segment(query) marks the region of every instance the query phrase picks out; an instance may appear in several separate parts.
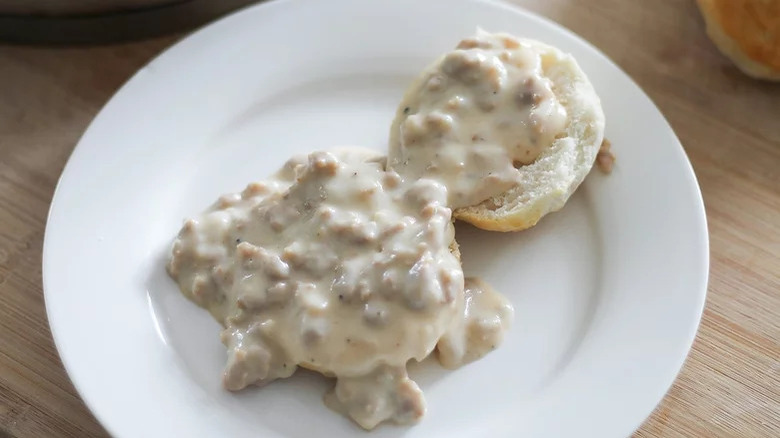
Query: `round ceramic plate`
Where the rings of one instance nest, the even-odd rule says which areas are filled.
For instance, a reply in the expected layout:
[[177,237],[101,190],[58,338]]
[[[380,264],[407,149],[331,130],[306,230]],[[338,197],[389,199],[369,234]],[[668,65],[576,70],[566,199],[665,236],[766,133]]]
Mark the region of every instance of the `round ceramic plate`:
[[320,398],[332,382],[306,371],[268,386],[230,394],[219,386],[225,352],[218,339],[218,323],[182,296],[163,268],[170,244],[185,218],[199,213],[222,193],[236,191],[276,170],[291,154],[349,144],[385,149],[390,123],[405,86],[428,63],[480,26],[490,31],[504,31],[550,43],[574,55],[602,97],[609,137],[619,160],[611,176],[593,172],[567,205],[532,229],[514,234],[489,233],[460,225],[457,230],[467,275],[480,275],[509,296],[516,309],[516,320],[502,347],[477,362],[451,372],[425,361],[410,370],[427,396],[428,413],[417,426],[381,426],[370,436],[433,436],[624,437],[641,424],[671,385],[693,340],[704,302],[708,269],[708,241],[702,201],[695,177],[677,138],[654,105],[630,79],[592,46],[551,22],[500,2],[462,0],[394,1],[338,0],[286,0],[262,4],[220,20],[175,45],[139,72],[110,101],[85,133],[64,171],[53,202],[46,232],[43,261],[46,304],[53,334],[67,371],[89,407],[111,433],[119,437],[257,437],[368,436],[351,422],[325,408]]

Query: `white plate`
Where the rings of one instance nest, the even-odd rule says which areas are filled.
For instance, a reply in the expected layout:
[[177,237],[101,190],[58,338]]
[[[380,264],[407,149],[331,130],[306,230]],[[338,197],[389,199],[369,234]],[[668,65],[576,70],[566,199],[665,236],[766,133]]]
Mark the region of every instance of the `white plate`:
[[185,217],[199,213],[221,193],[235,191],[277,169],[290,154],[347,143],[384,148],[394,108],[411,78],[435,57],[481,26],[546,41],[574,54],[603,99],[608,131],[619,161],[609,177],[594,172],[562,211],[546,217],[536,228],[517,234],[488,233],[465,227],[458,228],[467,274],[480,274],[509,296],[516,307],[516,322],[502,347],[482,360],[450,373],[426,362],[412,371],[428,398],[429,412],[419,425],[408,428],[384,425],[370,436],[436,436],[619,437],[629,435],[651,411],[674,380],[694,337],[704,302],[708,267],[708,242],[702,201],[695,177],[677,138],[654,105],[626,75],[589,44],[553,23],[501,3],[463,0],[338,1],[288,0],[262,4],[223,19],[183,40],[141,70],[105,107],[80,141],[60,180],[47,225],[43,262],[46,304],[54,338],[70,377],[93,412],[112,434],[123,437],[255,437],[368,436],[349,421],[329,411],[320,401],[329,381],[307,372],[263,388],[232,394],[220,389],[220,375],[225,355],[217,336],[218,324],[179,294],[163,267],[170,243]]

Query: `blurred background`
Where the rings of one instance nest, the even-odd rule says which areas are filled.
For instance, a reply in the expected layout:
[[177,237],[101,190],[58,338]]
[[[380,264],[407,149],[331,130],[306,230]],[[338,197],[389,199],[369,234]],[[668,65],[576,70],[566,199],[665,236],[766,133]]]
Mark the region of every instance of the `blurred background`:
[[102,43],[131,40],[191,29],[228,12],[257,1],[249,0],[0,0],[0,40],[23,43],[69,44],[76,43]]
[[26,15],[61,15],[84,14],[94,14],[118,12],[184,2],[185,0],[72,0],[65,1],[60,0],[3,0],[0,12],[5,14]]
[[[695,0],[508,0],[568,27],[604,52],[650,95],[678,134],[696,172],[705,201],[711,237],[711,274],[707,305],[697,339],[687,363],[669,394],[635,437],[780,437],[780,254],[780,84],[747,76],[709,39],[702,14]],[[107,435],[83,405],[62,368],[46,321],[41,282],[41,251],[47,211],[61,170],[82,133],[110,96],[140,67],[195,28],[252,2],[247,0],[0,0],[0,437],[103,437]],[[758,37],[768,38],[768,55],[780,63],[780,0],[727,0],[726,5],[757,5]],[[612,145],[619,164],[621,148],[631,145]]]

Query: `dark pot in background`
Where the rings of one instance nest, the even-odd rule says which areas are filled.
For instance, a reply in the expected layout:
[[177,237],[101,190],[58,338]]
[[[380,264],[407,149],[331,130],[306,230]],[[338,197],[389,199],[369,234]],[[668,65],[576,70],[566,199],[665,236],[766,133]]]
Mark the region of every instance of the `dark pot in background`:
[[238,8],[259,0],[0,0],[0,42],[43,44],[70,44],[112,42],[146,38],[191,29]]

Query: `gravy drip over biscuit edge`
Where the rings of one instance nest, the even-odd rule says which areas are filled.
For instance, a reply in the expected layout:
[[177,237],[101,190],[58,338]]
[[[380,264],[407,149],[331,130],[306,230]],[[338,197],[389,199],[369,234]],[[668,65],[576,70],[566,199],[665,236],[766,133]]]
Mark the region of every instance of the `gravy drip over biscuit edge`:
[[564,132],[568,120],[566,110],[553,91],[553,83],[544,73],[544,53],[507,34],[491,34],[481,31],[476,36],[462,41],[455,50],[447,53],[425,71],[404,97],[391,132],[391,149],[388,166],[408,178],[431,178],[441,181],[449,190],[448,204],[452,209],[476,205],[515,186],[522,166],[532,163]]
[[186,222],[173,245],[168,271],[188,298],[206,309],[225,327],[220,336],[229,353],[223,377],[224,387],[234,390],[291,376],[299,365],[338,379],[335,389],[327,397],[328,405],[350,416],[364,428],[373,428],[382,421],[413,422],[425,413],[425,401],[419,388],[406,374],[406,364],[410,359],[422,360],[434,350],[441,339],[462,337],[467,296],[460,260],[450,251],[454,236],[446,187],[432,179],[405,182],[395,171],[386,171],[383,158],[361,150],[343,150],[336,152],[317,152],[291,160],[268,182],[250,184],[243,192],[222,196],[208,212]]

